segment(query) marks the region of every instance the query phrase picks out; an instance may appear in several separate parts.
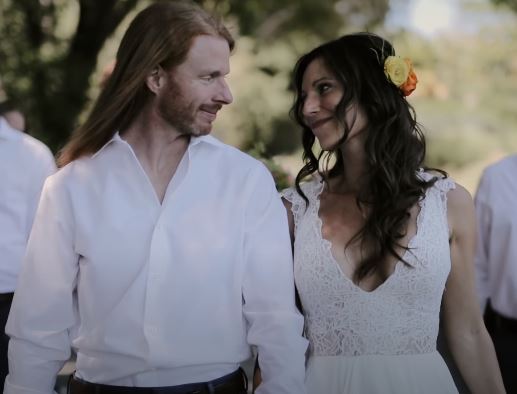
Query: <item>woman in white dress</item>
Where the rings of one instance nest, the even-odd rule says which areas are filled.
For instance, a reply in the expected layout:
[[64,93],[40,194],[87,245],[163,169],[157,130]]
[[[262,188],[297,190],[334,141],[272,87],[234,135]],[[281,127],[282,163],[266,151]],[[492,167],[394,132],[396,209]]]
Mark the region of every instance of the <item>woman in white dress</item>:
[[[425,171],[421,169],[425,153],[425,142],[412,108],[405,97],[414,90],[417,80],[410,61],[396,57],[391,43],[371,33],[356,33],[324,44],[302,57],[296,65],[294,76],[296,98],[292,114],[303,129],[304,165],[296,179],[296,187],[285,191],[283,195],[290,221],[294,252],[296,283],[306,320],[306,331],[310,344],[307,366],[307,388],[309,394],[417,394],[458,393],[443,359],[436,350],[440,309],[442,305],[445,331],[451,351],[462,375],[472,393],[503,393],[504,389],[492,344],[484,326],[474,292],[473,263],[475,228],[473,205],[469,192],[439,171]],[[320,153],[315,153],[315,140],[321,147]]]

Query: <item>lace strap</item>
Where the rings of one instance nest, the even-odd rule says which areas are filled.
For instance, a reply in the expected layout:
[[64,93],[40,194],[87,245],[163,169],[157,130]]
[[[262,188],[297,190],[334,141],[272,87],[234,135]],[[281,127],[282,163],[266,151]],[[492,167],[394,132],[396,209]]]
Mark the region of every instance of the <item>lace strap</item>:
[[[435,214],[427,215],[421,215],[426,218],[421,220],[434,222],[432,223],[434,224],[423,226],[429,229],[434,229],[435,234],[442,231],[450,232],[448,221],[447,208],[447,193],[451,190],[456,188],[456,184],[454,180],[448,177],[443,178],[438,175],[438,178],[434,184],[427,190],[425,198],[421,203],[421,210],[425,210],[429,209]],[[430,179],[435,175],[428,174]]]
[[298,224],[306,209],[306,203],[294,187],[290,187],[292,188],[284,189],[281,193],[281,197],[285,199],[291,203],[291,211],[293,215],[294,219],[295,233],[297,228]]
[[456,184],[454,180],[452,178],[446,177],[448,178],[442,178],[437,180],[433,186],[434,187],[440,191],[441,193],[445,194],[451,190],[456,188]]
[[320,176],[316,174],[308,181],[300,184],[300,188],[308,200],[308,204],[297,191],[295,187],[293,187],[286,189],[281,192],[281,196],[291,203],[291,210],[294,216],[295,232],[296,234],[296,229],[302,218],[308,211],[312,207],[317,206],[316,202],[323,188],[323,184]]
[[438,191],[441,203],[441,211],[444,219],[447,225],[447,230],[450,232],[447,216],[447,193],[451,190],[456,188],[456,184],[454,180],[448,177],[446,178],[442,178],[437,180],[433,186],[433,189]]
[[452,178],[446,177],[444,179],[443,175],[435,173],[425,172],[422,168],[418,172],[418,176],[425,181],[429,181],[434,178],[437,178],[436,182],[433,185],[432,189],[438,190],[443,193],[446,193],[452,189],[456,188],[456,184]]

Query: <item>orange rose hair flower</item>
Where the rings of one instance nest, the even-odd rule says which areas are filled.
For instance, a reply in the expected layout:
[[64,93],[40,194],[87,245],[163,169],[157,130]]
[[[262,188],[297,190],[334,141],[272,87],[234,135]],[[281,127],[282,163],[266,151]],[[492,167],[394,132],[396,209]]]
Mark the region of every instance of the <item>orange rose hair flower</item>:
[[408,96],[415,90],[418,79],[414,71],[411,60],[407,58],[402,59],[397,56],[388,56],[384,63],[384,72],[389,81],[400,89],[404,96]]
[[400,86],[399,87],[401,90],[404,96],[409,96],[416,88],[417,82],[418,84],[418,79],[415,72],[414,71],[412,63],[410,59],[406,58],[404,60],[408,66],[409,70],[409,72],[406,81]]

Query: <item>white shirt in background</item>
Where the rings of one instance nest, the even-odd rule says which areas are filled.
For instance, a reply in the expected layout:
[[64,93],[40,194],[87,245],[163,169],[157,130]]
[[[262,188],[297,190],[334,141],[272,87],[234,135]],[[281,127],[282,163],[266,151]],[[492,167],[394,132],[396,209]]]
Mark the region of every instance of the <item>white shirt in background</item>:
[[475,198],[479,235],[476,259],[477,285],[481,308],[484,310],[488,297],[494,310],[508,318],[517,319],[517,154],[506,158],[488,167],[483,174]]
[[251,355],[249,345],[258,345],[264,381],[257,394],[304,393],[304,358],[307,342],[302,336],[303,318],[295,307],[291,249],[286,215],[269,172],[257,161],[209,136],[193,138],[160,204],[153,188],[129,144],[117,135],[94,156],[76,160],[48,179],[45,186],[7,327],[11,340],[9,352],[10,374],[6,380],[6,394],[52,393],[56,375],[70,355],[70,344],[77,350],[76,376],[89,382],[127,386],[164,386],[211,380],[232,372]]
[[22,132],[11,127],[5,119],[0,116],[0,293],[9,293],[15,290],[18,275],[40,196],[44,181],[48,176],[56,171],[54,157],[48,148],[40,141]]

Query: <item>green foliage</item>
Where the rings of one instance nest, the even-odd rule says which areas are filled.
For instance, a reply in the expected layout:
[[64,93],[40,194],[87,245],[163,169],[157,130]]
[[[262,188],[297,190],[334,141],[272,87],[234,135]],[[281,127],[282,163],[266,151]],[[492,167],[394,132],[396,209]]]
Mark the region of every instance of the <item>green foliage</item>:
[[437,168],[461,168],[477,160],[482,157],[489,151],[495,147],[495,143],[489,136],[479,133],[470,133],[468,138],[460,134],[455,134],[449,135],[442,133],[443,134],[435,135],[428,139],[428,153],[426,159],[426,166]]
[[418,121],[424,125],[428,144],[427,165],[449,168],[465,168],[476,162],[481,162],[490,158],[515,151],[517,144],[517,114],[515,110],[514,97],[517,90],[517,37],[516,16],[504,10],[495,10],[486,3],[464,10],[499,22],[485,25],[477,34],[457,32],[454,34],[437,36],[430,39],[402,31],[391,37],[400,55],[413,57],[419,80],[418,89],[407,99],[415,106]]
[[[358,13],[363,17],[361,28],[363,29],[383,19],[387,10],[387,0],[377,0],[367,3],[356,0],[346,1],[324,0],[317,2],[311,0],[299,1],[290,0],[282,2],[271,1],[257,2],[252,1],[218,2],[219,7],[227,10],[230,20],[232,15],[238,15],[242,33],[251,34],[241,36],[238,40],[236,49],[232,59],[232,71],[228,79],[235,98],[234,103],[223,111],[217,124],[215,134],[227,142],[246,150],[252,148],[257,141],[262,141],[268,155],[294,152],[300,145],[300,138],[297,126],[290,121],[288,113],[293,99],[289,86],[293,66],[299,56],[327,39],[337,37],[345,24],[352,28]],[[326,15],[330,13],[334,16],[329,19]],[[349,9],[341,9],[346,4]],[[228,4],[223,8],[221,3]],[[280,21],[280,15],[285,16]]]
[[[152,0],[105,0],[101,1],[81,0],[2,0],[0,12],[0,92],[21,104],[31,126],[31,132],[46,142],[55,151],[63,144],[98,91],[92,84],[97,69],[113,58],[116,46],[110,37],[115,33],[114,41],[121,39],[116,30],[122,20],[136,8],[140,8]],[[224,134],[228,141],[244,148],[252,146],[253,141],[264,139],[266,150],[278,151],[277,136],[287,125],[287,111],[291,100],[288,88],[289,74],[295,58],[314,44],[337,35],[342,26],[357,23],[358,15],[362,18],[359,22],[362,29],[373,26],[383,19],[388,9],[388,0],[360,1],[314,0],[195,0],[200,4],[221,13],[229,24],[237,27],[237,34],[240,38],[236,54],[244,52],[248,58],[238,54],[245,71],[235,85],[241,99],[234,107],[232,120],[224,122]],[[293,148],[283,140],[282,145],[288,150]],[[107,46],[111,52],[107,55],[102,48]],[[100,52],[106,61],[97,61]]]
[[[420,79],[418,89],[409,99],[416,109],[419,121],[425,126],[428,142],[428,164],[442,166],[466,166],[473,160],[486,158],[493,152],[508,152],[517,149],[517,114],[513,105],[517,84],[517,31],[515,17],[509,10],[517,11],[517,0],[490,0],[501,5],[496,16],[486,0],[462,0],[463,12],[477,12],[480,16],[489,13],[502,22],[485,28],[475,35],[461,33],[437,36],[430,40],[407,31],[392,32],[390,37],[400,55],[412,57]],[[229,78],[236,102],[223,111],[216,125],[216,134],[227,142],[268,160],[273,156],[295,151],[300,145],[299,129],[287,116],[293,98],[289,86],[292,67],[299,56],[316,45],[345,31],[362,30],[378,31],[388,8],[388,0],[318,0],[196,0],[204,6],[222,14],[237,38],[237,46],[232,58],[232,71]],[[1,0],[0,5],[0,93],[20,103],[29,120],[30,130],[56,150],[65,140],[98,92],[97,79],[100,69],[112,59],[129,17],[152,0],[44,0]]]
[[493,3],[499,5],[503,5],[507,6],[513,10],[513,11],[517,12],[517,0],[492,0]]
[[388,10],[388,0],[371,0],[367,2],[359,0],[285,0],[281,1],[275,0],[197,0],[207,8],[215,10],[223,14],[229,19],[235,19],[240,29],[240,34],[246,36],[253,37],[259,42],[269,42],[276,41],[294,32],[316,35],[324,40],[334,38],[336,34],[344,25],[359,24],[363,29],[367,29],[382,22]]
[[62,145],[75,125],[79,114],[88,101],[89,78],[95,69],[98,55],[106,39],[114,30],[127,13],[137,5],[138,0],[126,0],[122,1],[110,0],[99,1],[81,0],[76,1],[58,0],[37,1],[29,0],[4,0],[1,11],[2,19],[0,26],[0,58],[7,60],[0,62],[0,72],[2,87],[8,97],[19,103],[27,116],[33,132],[55,150]]
[[268,156],[266,152],[265,145],[261,142],[257,142],[252,148],[248,150],[248,154],[261,161],[269,170],[272,174],[274,180],[278,191],[280,191],[288,187],[290,187],[292,183],[288,172],[283,169],[272,157]]

